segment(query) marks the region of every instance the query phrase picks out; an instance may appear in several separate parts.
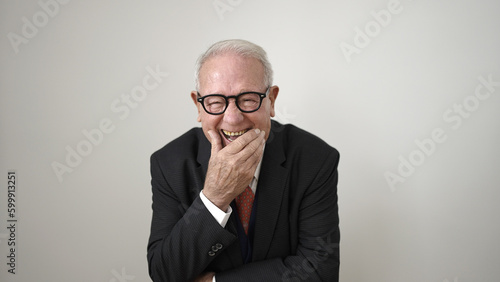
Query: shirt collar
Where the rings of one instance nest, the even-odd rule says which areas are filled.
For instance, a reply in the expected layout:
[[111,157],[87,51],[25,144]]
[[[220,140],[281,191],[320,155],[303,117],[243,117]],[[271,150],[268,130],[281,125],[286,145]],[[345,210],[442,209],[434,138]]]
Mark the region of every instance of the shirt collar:
[[[260,160],[258,165],[254,174],[254,177],[251,182],[250,186],[253,192],[255,193],[256,191],[257,183],[259,178],[262,162],[263,157],[264,153],[263,153]],[[266,145],[264,143],[264,151]]]

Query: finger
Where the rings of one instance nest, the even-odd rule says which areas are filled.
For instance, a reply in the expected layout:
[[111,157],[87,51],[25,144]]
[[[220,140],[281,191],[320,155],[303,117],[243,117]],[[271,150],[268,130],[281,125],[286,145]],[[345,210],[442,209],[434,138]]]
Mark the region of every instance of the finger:
[[216,133],[212,130],[209,130],[208,133],[210,137],[211,147],[211,155],[213,156],[219,152],[222,148],[221,139],[220,140],[220,135]]
[[[263,135],[258,137],[259,141],[262,137],[262,140],[259,144],[258,141],[252,143],[258,143],[256,144],[249,144],[244,152],[241,153],[247,153],[246,155],[241,157],[242,160],[245,159],[241,165],[243,169],[243,170],[251,172],[252,175],[255,174],[255,171],[258,165],[262,158],[264,150],[265,144],[264,140],[265,132]],[[257,150],[254,150],[248,147],[255,146],[253,145],[257,146]]]
[[251,130],[247,132],[226,146],[228,152],[233,154],[237,154],[238,153],[242,150],[251,142],[258,138],[261,131],[260,129],[254,129],[256,130]]
[[[250,160],[252,162],[256,160],[259,161],[262,154],[265,142],[265,131],[261,131],[257,136],[257,138],[256,138],[246,145],[238,154],[238,155],[241,159],[246,161]],[[253,160],[249,159],[253,158]]]

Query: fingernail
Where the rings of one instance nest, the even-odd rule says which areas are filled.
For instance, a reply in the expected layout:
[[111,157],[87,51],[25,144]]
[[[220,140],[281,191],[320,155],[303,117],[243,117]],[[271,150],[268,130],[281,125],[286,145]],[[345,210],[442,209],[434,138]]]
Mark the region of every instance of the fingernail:
[[258,129],[255,129],[255,131],[258,135],[260,133],[260,129],[256,128]]

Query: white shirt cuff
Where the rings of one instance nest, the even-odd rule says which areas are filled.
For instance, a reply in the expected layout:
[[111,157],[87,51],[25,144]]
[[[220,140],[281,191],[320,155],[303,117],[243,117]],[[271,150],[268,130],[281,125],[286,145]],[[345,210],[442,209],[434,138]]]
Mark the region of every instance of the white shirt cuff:
[[[229,211],[225,212],[220,209],[209,200],[203,193],[203,191],[200,192],[200,197],[202,201],[206,207],[219,224],[224,228],[232,212],[232,209],[230,205],[227,210]],[[215,277],[214,280],[215,282]]]
[[214,274],[212,282],[216,282],[216,279]]

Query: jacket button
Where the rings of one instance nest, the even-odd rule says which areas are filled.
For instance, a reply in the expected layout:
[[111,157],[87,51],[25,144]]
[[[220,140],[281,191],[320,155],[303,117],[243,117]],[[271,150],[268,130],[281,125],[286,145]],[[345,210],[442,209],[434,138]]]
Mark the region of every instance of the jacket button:
[[215,252],[211,251],[209,251],[208,254],[210,256],[215,256]]
[[213,252],[217,252],[219,250],[215,245],[211,247],[211,248]]
[[218,250],[222,249],[223,247],[224,246],[220,243],[218,243],[215,245]]

